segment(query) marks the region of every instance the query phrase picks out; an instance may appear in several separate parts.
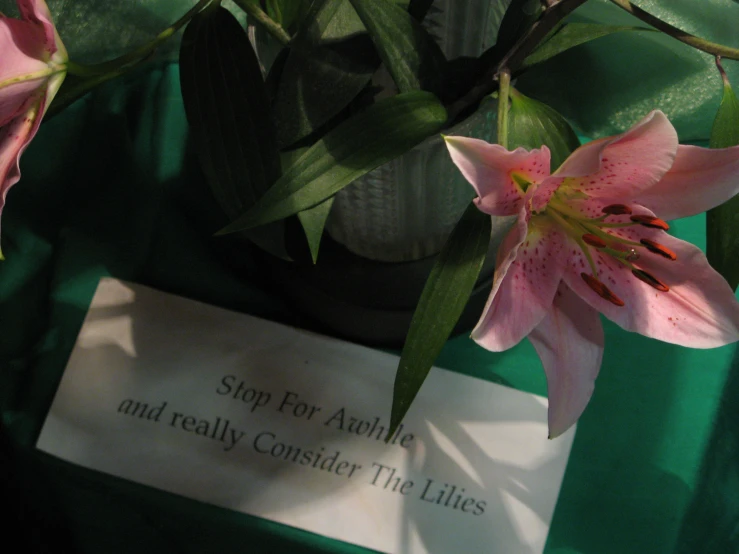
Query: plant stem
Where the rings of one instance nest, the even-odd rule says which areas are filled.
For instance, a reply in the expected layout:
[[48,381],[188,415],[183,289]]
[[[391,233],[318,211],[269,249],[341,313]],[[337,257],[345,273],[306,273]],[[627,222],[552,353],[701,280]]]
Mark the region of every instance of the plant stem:
[[634,16],[648,24],[680,41],[706,53],[735,60],[739,60],[739,49],[733,48],[712,42],[695,36],[681,30],[661,20],[635,5],[628,0],[610,0],[615,4]]
[[82,77],[89,77],[103,75],[110,73],[120,74],[123,69],[127,69],[149,57],[160,45],[171,37],[195,15],[214,0],[200,0],[193,7],[174,23],[165,29],[151,41],[122,56],[106,62],[87,66],[71,62],[66,63],[70,74]]
[[270,18],[268,14],[263,11],[255,0],[234,0],[234,3],[257,21],[271,34],[284,45],[288,44],[292,38],[289,35],[281,25]]
[[724,87],[731,87],[728,77],[721,63],[721,56],[715,56],[715,63],[723,82]]
[[499,84],[498,101],[497,136],[497,143],[507,149],[508,147],[509,98],[511,75],[509,69],[503,69],[498,75]]

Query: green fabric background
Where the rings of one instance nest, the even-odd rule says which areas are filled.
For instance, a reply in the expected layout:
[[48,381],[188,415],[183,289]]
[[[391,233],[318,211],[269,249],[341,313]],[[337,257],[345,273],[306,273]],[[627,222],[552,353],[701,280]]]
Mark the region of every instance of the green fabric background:
[[[11,191],[3,221],[3,242],[7,260],[0,267],[0,400],[2,411],[4,499],[15,507],[21,526],[11,527],[29,540],[42,551],[100,553],[155,552],[358,552],[362,550],[302,532],[165,494],[69,465],[35,451],[33,446],[99,277],[108,274],[278,321],[317,328],[311,321],[291,312],[250,259],[248,250],[209,236],[223,221],[204,186],[188,144],[176,66],[161,66],[106,86],[45,125],[23,159],[23,182]],[[684,552],[734,552],[737,548],[737,417],[734,399],[739,385],[733,346],[702,352],[655,342],[606,324],[607,344],[604,364],[592,403],[581,420],[548,542],[548,552],[573,553],[671,552],[680,545]],[[532,347],[526,342],[503,354],[486,353],[463,336],[449,341],[437,364],[543,395],[546,381]],[[679,221],[673,226],[679,236],[701,244],[703,218]],[[696,546],[707,540],[715,541],[711,550]],[[736,368],[725,389],[730,367]]]
[[[14,536],[27,545],[27,552],[121,553],[284,552],[362,552],[366,550],[143,487],[73,466],[37,452],[33,446],[100,275],[110,275],[263,317],[320,330],[314,321],[291,311],[243,246],[229,239],[210,238],[224,221],[204,185],[188,140],[176,66],[160,64],[105,86],[44,125],[22,160],[23,181],[11,190],[2,220],[4,261],[0,266],[0,483],[3,499],[12,512],[4,537]],[[739,551],[739,367],[734,347],[699,352],[652,341],[606,324],[606,354],[593,400],[581,420],[547,544],[547,553],[731,553]],[[528,342],[500,355],[484,352],[463,336],[448,341],[437,365],[541,394],[545,393],[545,376]],[[683,139],[705,138],[713,114],[701,103],[686,115],[676,114]],[[557,83],[583,59],[547,74],[548,84],[531,76],[527,92],[541,98],[548,90],[554,106],[569,114],[557,101]],[[613,93],[599,122],[579,128],[593,133],[619,126],[631,116],[613,104],[621,97]],[[703,218],[675,222],[675,234],[703,246]],[[672,67],[676,76],[684,69],[679,58]],[[581,117],[595,112],[592,100]],[[645,109],[660,106],[658,97]]]

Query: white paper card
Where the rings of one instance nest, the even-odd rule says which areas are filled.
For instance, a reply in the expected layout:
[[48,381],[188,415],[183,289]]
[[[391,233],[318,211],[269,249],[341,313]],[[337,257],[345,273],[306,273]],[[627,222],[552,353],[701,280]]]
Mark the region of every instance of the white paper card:
[[387,427],[398,357],[113,279],[101,280],[37,444],[38,448],[68,461],[163,490],[388,553],[491,552],[503,554],[538,553],[543,550],[575,431],[552,441],[547,439],[545,399],[434,367],[397,434],[385,445],[383,431]]

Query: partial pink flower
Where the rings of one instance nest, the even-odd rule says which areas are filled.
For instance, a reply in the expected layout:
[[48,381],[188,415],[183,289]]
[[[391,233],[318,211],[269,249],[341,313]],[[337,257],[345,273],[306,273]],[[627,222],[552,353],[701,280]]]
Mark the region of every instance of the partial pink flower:
[[453,161],[477,192],[477,207],[490,215],[516,215],[518,219],[499,247],[492,291],[472,338],[491,351],[504,351],[528,336],[541,359],[548,381],[550,438],[560,435],[576,422],[590,400],[601,364],[604,342],[598,311],[625,329],[670,343],[699,348],[719,347],[739,340],[739,303],[727,282],[709,264],[699,248],[669,235],[666,220],[693,215],[721,204],[739,192],[739,147],[711,150],[678,144],[677,133],[663,113],[655,110],[626,133],[585,144],[574,152],[551,176],[549,149],[509,151],[500,146],[464,137],[445,137]]
[[16,0],[22,19],[13,19],[0,14],[0,105],[0,215],[4,206],[8,191],[20,178],[19,162],[21,155],[36,133],[42,118],[53,98],[59,89],[66,74],[67,53],[55,29],[46,3],[42,0]]

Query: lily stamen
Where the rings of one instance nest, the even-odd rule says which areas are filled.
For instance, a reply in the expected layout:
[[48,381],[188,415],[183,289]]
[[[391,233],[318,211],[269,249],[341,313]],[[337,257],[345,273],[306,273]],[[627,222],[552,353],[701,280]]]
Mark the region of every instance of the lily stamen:
[[666,231],[669,230],[669,225],[663,220],[659,218],[651,216],[645,215],[632,215],[630,218],[631,221],[650,228],[654,228]]
[[581,276],[588,286],[602,298],[610,302],[615,305],[620,307],[626,304],[617,296],[603,283],[594,277],[583,272]]
[[643,270],[634,268],[632,270],[632,274],[639,279],[654,288],[662,292],[669,292],[669,286],[668,286],[654,276]]
[[599,237],[590,233],[586,233],[581,236],[581,238],[584,242],[589,245],[599,249],[602,249],[607,247],[606,241]]
[[645,246],[649,251],[657,254],[674,262],[677,258],[677,256],[674,252],[663,245],[654,241],[647,239],[641,239],[641,244]]
[[632,209],[628,206],[624,204],[612,204],[602,208],[602,213],[610,215],[632,215]]

